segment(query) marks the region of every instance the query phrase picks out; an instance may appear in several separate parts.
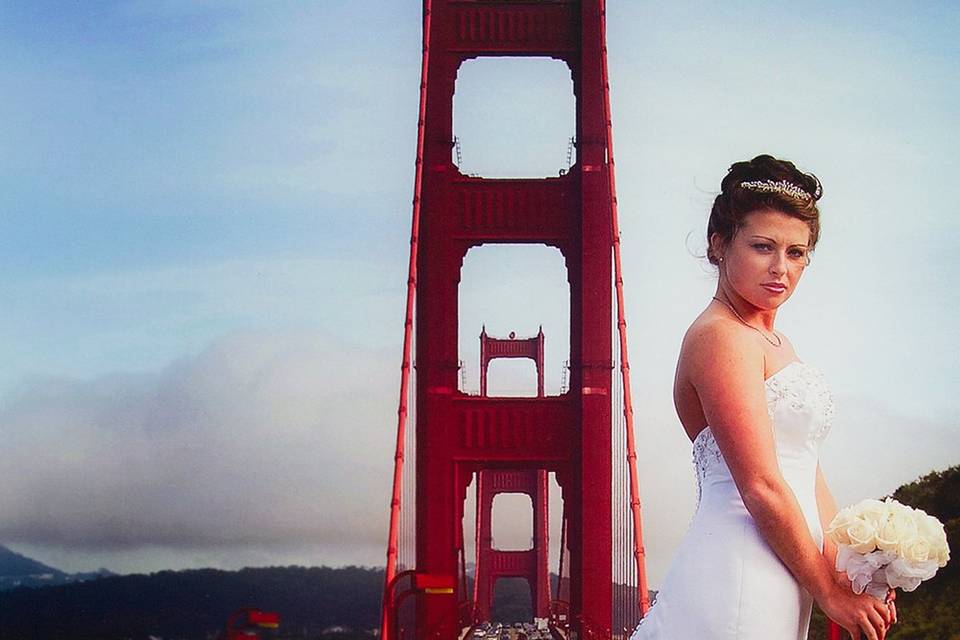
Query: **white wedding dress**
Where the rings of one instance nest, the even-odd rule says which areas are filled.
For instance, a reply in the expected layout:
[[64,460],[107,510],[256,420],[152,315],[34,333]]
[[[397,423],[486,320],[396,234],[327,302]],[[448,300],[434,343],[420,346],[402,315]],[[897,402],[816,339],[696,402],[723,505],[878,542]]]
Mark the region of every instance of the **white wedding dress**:
[[[798,583],[761,536],[744,504],[708,425],[693,441],[693,458],[696,469],[699,496],[697,510],[649,612],[631,636],[631,640],[806,640],[813,599]],[[773,425],[779,467],[798,500],[810,530],[822,550],[822,535],[815,495],[815,484],[819,446],[829,429],[834,410],[832,396],[819,371],[805,362],[793,361],[765,381],[767,409]]]

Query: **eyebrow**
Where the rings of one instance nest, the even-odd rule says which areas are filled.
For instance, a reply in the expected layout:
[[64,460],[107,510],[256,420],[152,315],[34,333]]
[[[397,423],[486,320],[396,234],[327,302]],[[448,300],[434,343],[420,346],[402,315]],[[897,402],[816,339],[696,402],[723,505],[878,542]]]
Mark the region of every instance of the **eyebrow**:
[[[779,244],[775,239],[757,234],[755,234],[750,237],[753,238],[757,238],[767,240],[775,244]],[[810,245],[803,243],[795,243],[787,246],[794,247],[802,247],[806,248]]]

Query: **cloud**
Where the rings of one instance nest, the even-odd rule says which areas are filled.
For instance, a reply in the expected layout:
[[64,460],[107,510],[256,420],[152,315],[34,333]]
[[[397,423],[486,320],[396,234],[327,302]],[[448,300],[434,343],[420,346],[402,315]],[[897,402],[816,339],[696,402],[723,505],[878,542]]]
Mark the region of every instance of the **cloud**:
[[307,545],[335,550],[353,545],[384,548],[394,428],[394,354],[334,344],[318,335],[243,332],[221,339],[196,357],[181,360],[155,375],[110,375],[88,381],[49,380],[33,385],[0,412],[0,434],[5,439],[4,482],[0,489],[0,540],[94,551],[127,551],[152,545],[173,549],[217,551],[234,547],[286,548]]
[[[32,383],[0,411],[0,435],[4,440],[4,482],[0,489],[0,540],[44,551],[43,559],[67,567],[80,556],[119,570],[204,565],[235,567],[246,564],[383,562],[395,423],[396,352],[352,346],[312,333],[236,332],[154,374],[111,374],[90,380],[48,379]],[[840,413],[824,451],[824,467],[840,504],[884,494],[932,469],[958,463],[960,432],[955,422],[902,416],[879,399],[840,395]],[[695,508],[695,484],[688,443],[667,403],[655,401],[670,395],[665,381],[643,381],[634,400],[648,410],[638,419],[637,431],[647,564],[652,584],[657,585]],[[497,529],[506,538],[529,535],[526,508]],[[561,512],[555,494],[551,513]]]

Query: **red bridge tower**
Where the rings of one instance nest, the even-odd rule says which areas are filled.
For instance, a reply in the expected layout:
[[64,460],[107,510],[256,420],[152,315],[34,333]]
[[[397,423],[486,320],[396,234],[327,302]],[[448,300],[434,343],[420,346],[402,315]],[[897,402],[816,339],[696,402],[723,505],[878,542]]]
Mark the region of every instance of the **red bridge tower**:
[[[416,571],[449,578],[452,585],[458,573],[459,530],[467,487],[476,472],[490,467],[555,470],[566,503],[571,584],[571,617],[606,636],[611,628],[611,416],[612,340],[611,205],[608,186],[599,0],[500,1],[432,0],[424,17],[428,51],[417,288],[416,489]],[[519,398],[472,397],[458,393],[458,290],[462,261],[470,247],[490,242],[547,244],[559,248],[566,260],[571,297],[570,393],[557,397]],[[571,69],[576,100],[577,162],[565,176],[542,179],[486,179],[463,176],[452,162],[454,89],[458,67],[466,60],[482,56],[547,56],[565,61]],[[417,637],[455,638],[461,626],[456,593],[419,598],[417,614]]]
[[[494,586],[498,578],[507,577],[525,578],[530,588],[533,617],[547,619],[550,615],[550,595],[548,519],[548,473],[542,469],[509,470],[505,469],[488,469],[477,472],[477,547],[474,586],[474,619],[481,621],[491,620]],[[529,550],[498,550],[493,548],[492,525],[492,510],[494,498],[502,493],[519,493],[528,495],[533,505],[533,542]],[[506,339],[489,337],[484,328],[480,336],[480,395],[487,398],[487,376],[489,363],[496,358],[529,358],[535,362],[537,373],[537,398],[544,398],[544,335],[541,329],[534,338],[516,338],[514,332]]]
[[[542,474],[554,472],[563,501],[569,582],[569,620],[571,638],[611,638],[614,600],[612,558],[626,560],[627,552],[613,554],[612,478],[613,381],[612,294],[617,290],[625,441],[617,459],[621,469],[630,464],[630,500],[618,495],[619,507],[633,512],[632,521],[619,515],[618,532],[635,531],[637,545],[631,549],[639,579],[633,611],[645,610],[647,602],[642,557],[622,295],[604,33],[604,0],[424,0],[424,43],[414,207],[398,429],[383,627],[385,640],[398,640],[403,631],[389,616],[415,601],[415,640],[457,638],[470,617],[465,571],[462,523],[467,487],[476,476],[493,469],[503,480],[533,473],[532,492],[539,495]],[[558,396],[516,397],[471,396],[458,391],[458,293],[462,261],[470,248],[487,243],[542,244],[557,248],[565,258],[570,297],[569,391]],[[458,68],[465,60],[486,56],[547,57],[563,61],[570,69],[576,103],[576,163],[562,176],[539,179],[488,179],[462,175],[453,162],[453,99]],[[415,567],[396,573],[408,389],[414,331],[416,348],[416,418]]]

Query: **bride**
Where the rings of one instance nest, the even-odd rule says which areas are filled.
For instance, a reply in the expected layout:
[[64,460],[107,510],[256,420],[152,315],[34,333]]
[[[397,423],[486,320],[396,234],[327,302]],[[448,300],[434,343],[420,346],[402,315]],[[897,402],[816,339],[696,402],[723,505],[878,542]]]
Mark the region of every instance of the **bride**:
[[683,340],[675,377],[674,402],[680,420],[693,445],[699,495],[698,509],[663,582],[655,603],[630,640],[806,640],[813,601],[855,639],[880,640],[896,617],[894,608],[869,596],[853,594],[848,580],[833,569],[836,549],[821,533],[838,510],[818,464],[818,448],[830,427],[833,399],[818,370],[798,358],[789,340],[773,327],[778,309],[794,292],[819,236],[820,183],[815,176],[798,171],[792,163],[764,155],[731,166],[713,205],[708,225],[708,259],[720,272],[715,296],[689,328]]

